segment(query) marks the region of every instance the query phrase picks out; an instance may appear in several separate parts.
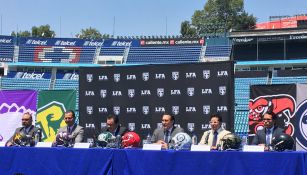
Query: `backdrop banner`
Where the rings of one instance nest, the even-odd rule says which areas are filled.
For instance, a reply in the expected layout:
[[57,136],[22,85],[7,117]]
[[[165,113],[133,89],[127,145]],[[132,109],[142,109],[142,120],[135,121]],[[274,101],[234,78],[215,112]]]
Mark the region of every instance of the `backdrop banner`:
[[38,104],[37,117],[36,126],[41,128],[42,130],[42,141],[47,142],[51,142],[55,140],[55,136],[57,132],[58,128],[59,128],[66,125],[65,121],[62,119],[64,119],[64,115],[67,110],[74,110],[75,112],[76,106],[76,90],[42,90],[44,91],[39,91]]
[[3,137],[3,141],[7,141],[13,134],[16,128],[22,126],[21,118],[24,113],[29,112],[33,117],[33,123],[35,120],[36,107],[37,99],[37,91],[31,90],[0,90],[0,135]]
[[[119,116],[121,124],[127,127],[130,131],[134,131],[140,134],[144,138],[148,133],[152,133],[155,128],[162,126],[161,121],[162,113],[167,112],[175,116],[177,125],[184,128],[187,133],[195,132],[199,139],[205,130],[210,129],[209,122],[210,115],[214,113],[218,113],[222,116],[224,127],[232,131],[233,129],[233,62],[216,62],[214,63],[207,63],[159,65],[121,66],[93,68],[80,68],[80,87],[79,91],[80,103],[80,124],[85,127],[89,131],[95,128],[97,130],[106,125],[106,117],[110,114],[115,114]],[[93,137],[92,132],[86,132],[88,138]]]

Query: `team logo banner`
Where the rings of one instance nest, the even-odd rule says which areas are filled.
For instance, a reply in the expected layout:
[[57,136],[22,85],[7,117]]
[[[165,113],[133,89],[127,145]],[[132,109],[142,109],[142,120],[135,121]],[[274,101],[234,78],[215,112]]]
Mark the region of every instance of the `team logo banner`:
[[55,136],[57,132],[58,128],[59,128],[66,125],[63,119],[64,115],[67,110],[75,110],[76,108],[76,91],[74,90],[45,90],[39,92],[38,103],[36,126],[41,128],[42,130],[42,141],[47,142],[51,142],[55,140]]
[[295,116],[296,120],[296,128],[295,132],[296,142],[296,150],[307,150],[307,85],[305,84],[297,84],[297,107]]
[[36,106],[37,96],[37,92],[33,90],[1,90],[0,93],[0,135],[2,135],[3,139],[3,141],[7,141],[13,134],[14,132],[17,127],[21,127],[21,118],[23,114],[24,113],[29,112],[33,117],[33,121],[35,121]]
[[[214,113],[219,113],[223,118],[223,124],[227,129],[232,130],[233,126],[233,62],[219,62],[217,63],[178,64],[166,65],[121,66],[110,67],[90,68],[81,68],[79,79],[80,87],[79,91],[80,103],[80,124],[89,130],[94,128],[99,131],[102,123],[106,123],[106,118],[108,114],[115,114],[119,116],[121,124],[143,136],[143,137],[152,132],[161,121],[162,114],[166,112],[175,116],[177,125],[189,132],[193,125],[193,129],[200,139],[205,130],[210,130],[209,119],[210,115]],[[92,137],[88,134],[87,137]]]

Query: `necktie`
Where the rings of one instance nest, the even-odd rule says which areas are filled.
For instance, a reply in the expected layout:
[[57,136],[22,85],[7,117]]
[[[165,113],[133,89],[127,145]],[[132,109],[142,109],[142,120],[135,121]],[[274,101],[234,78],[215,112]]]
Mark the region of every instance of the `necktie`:
[[214,134],[212,145],[212,146],[216,146],[218,133],[219,132],[215,131]]
[[68,134],[71,134],[71,129],[72,128],[68,127]]
[[271,134],[270,136],[271,132],[271,131],[269,128],[266,133],[267,134],[266,137],[266,144],[269,145],[271,140]]
[[169,143],[169,131],[167,129],[165,132],[164,141],[167,143]]

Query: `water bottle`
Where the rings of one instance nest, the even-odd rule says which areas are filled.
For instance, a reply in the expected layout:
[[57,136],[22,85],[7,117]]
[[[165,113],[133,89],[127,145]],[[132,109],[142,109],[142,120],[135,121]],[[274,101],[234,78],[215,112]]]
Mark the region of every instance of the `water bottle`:
[[149,132],[146,138],[146,144],[151,144],[151,136]]
[[195,133],[193,134],[191,140],[192,138],[192,145],[197,145],[198,143],[196,134]]
[[35,144],[36,146],[38,142],[40,142],[41,133],[41,129],[37,129],[36,134],[35,132],[34,139]]
[[247,137],[248,136],[244,135],[243,134],[241,143],[242,149],[246,144],[247,146]]

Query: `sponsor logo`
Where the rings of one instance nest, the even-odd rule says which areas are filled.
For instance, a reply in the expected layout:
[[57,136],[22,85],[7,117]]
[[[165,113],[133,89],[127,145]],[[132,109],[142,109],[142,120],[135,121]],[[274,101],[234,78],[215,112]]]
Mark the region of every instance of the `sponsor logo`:
[[219,86],[219,94],[221,95],[225,95],[226,93],[226,86]]
[[87,106],[86,109],[88,115],[89,113],[89,115],[93,114],[93,106]]
[[12,39],[6,39],[2,38],[4,39],[0,39],[0,43],[7,44],[8,44],[12,43]]
[[101,47],[102,46],[104,42],[92,41],[85,41],[83,45],[86,46],[99,47]]
[[202,95],[211,94],[212,94],[212,89],[202,89]]
[[131,46],[132,42],[133,41],[113,41],[111,45],[112,46],[114,46],[119,47],[117,46],[122,47],[127,47]]
[[187,95],[190,96],[194,96],[194,87],[188,87],[187,90]]
[[108,80],[108,76],[106,75],[101,75],[98,77],[99,81],[107,81]]
[[112,96],[122,96],[122,92],[120,91],[112,91]]
[[35,45],[47,45],[47,40],[44,41],[40,40],[28,39],[26,42],[26,44]]
[[101,88],[100,93],[101,98],[106,98],[107,96],[107,90],[106,89],[102,89]]
[[64,74],[63,79],[75,80],[79,80],[79,75],[76,73],[65,73],[65,76]]
[[179,113],[179,106],[172,106],[172,112],[174,115],[178,115]]
[[128,107],[127,109],[126,107],[126,112],[129,113],[136,113],[136,108],[134,107]]
[[195,128],[195,123],[187,123],[187,127],[189,131],[190,132],[194,132]]
[[85,91],[85,96],[95,96],[95,95],[94,91]]
[[142,111],[144,115],[148,115],[150,111],[149,106],[143,106],[142,109]]
[[150,124],[141,124],[141,129],[150,129],[151,128]]
[[192,79],[196,78],[196,73],[194,72],[189,72],[187,73],[186,74],[186,79]]
[[161,113],[165,112],[165,108],[163,107],[155,107],[155,112],[157,113]]
[[217,112],[227,112],[228,111],[227,106],[217,106]]
[[172,79],[174,80],[178,80],[179,78],[179,72],[175,71],[176,72],[172,72]]
[[228,75],[228,71],[218,71],[217,73],[217,77],[227,77]]
[[164,88],[158,88],[157,91],[157,96],[159,97],[163,97],[164,95]]
[[85,126],[87,128],[95,128],[95,124],[91,123],[86,123]]
[[100,114],[101,113],[108,113],[108,109],[104,107],[100,107],[102,108],[98,108]]
[[67,41],[57,40],[55,43],[56,46],[75,46],[76,42],[77,41]]
[[35,72],[31,73],[23,72],[25,73],[21,72],[17,72],[15,76],[15,78],[31,79],[44,79],[44,74],[46,73],[33,73]]
[[118,106],[114,106],[113,109],[113,111],[115,115],[119,115],[120,113],[120,107]]
[[210,105],[203,105],[203,114],[208,115],[210,112]]
[[157,73],[159,74],[155,74],[155,79],[165,79],[165,74],[161,73]]
[[128,127],[129,131],[134,131],[135,129],[135,123],[128,123]]
[[86,77],[87,82],[92,82],[93,80],[93,74],[87,74]]
[[128,96],[129,98],[133,98],[135,95],[135,89],[128,89]]
[[114,74],[114,78],[113,76],[114,80],[114,82],[119,82],[120,80],[120,74]]
[[205,79],[209,79],[210,77],[210,70],[203,70],[203,78]]
[[136,75],[132,75],[134,74],[130,75],[127,75],[127,78],[125,79],[130,80],[136,80]]
[[196,112],[196,107],[190,106],[188,107],[186,107],[186,112]]
[[143,71],[142,76],[143,81],[148,81],[149,79],[149,72],[144,72]]
[[151,91],[149,90],[141,90],[141,96],[151,95]]
[[202,124],[201,127],[202,130],[207,130],[211,128],[212,127],[208,124]]
[[181,91],[178,89],[173,89],[175,90],[171,90],[171,95],[181,95]]

